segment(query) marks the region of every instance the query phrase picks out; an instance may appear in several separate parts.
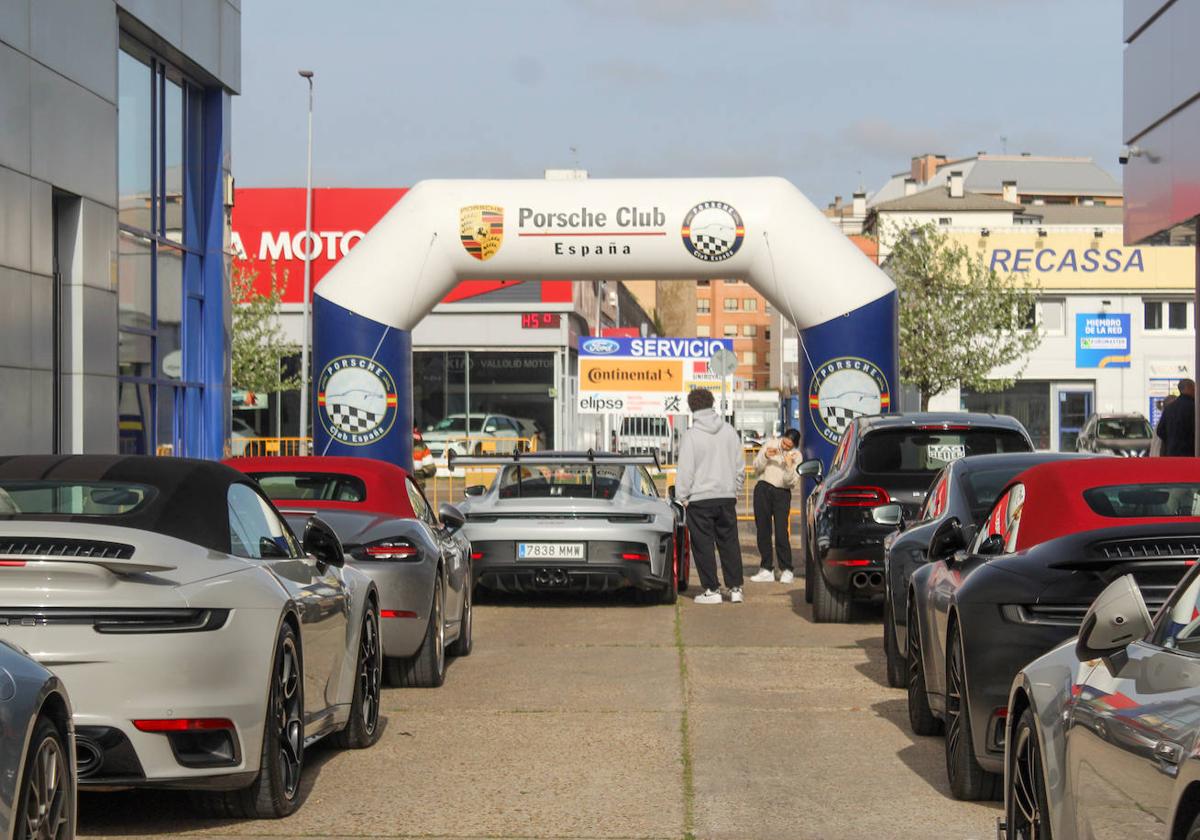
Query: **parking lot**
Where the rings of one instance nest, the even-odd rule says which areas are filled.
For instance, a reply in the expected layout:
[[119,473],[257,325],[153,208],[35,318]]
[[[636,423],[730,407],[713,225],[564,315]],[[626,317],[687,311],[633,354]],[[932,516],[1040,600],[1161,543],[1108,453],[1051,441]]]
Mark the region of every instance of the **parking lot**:
[[183,794],[149,792],[84,795],[79,824],[82,836],[141,838],[185,834],[212,837],[568,838],[979,838],[994,836],[998,805],[956,802],[947,795],[941,739],[914,737],[907,730],[905,693],[885,687],[878,613],[847,625],[813,625],[799,579],[794,587],[749,583],[746,605],[697,606],[683,598],[677,607],[636,605],[624,597],[493,599],[477,606],[475,652],[451,664],[444,687],[434,690],[385,690],[386,729],[379,744],[367,751],[343,753],[318,746],[306,771],[307,801],[297,814],[281,822],[241,822],[198,819]]

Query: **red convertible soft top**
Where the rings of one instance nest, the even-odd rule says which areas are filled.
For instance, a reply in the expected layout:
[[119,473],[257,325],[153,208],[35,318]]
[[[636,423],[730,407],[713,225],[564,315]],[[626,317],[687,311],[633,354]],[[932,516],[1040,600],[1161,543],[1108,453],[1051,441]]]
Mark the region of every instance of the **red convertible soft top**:
[[1017,475],[1004,492],[1016,484],[1023,484],[1026,492],[1016,547],[1019,551],[1068,534],[1127,525],[1172,522],[1200,522],[1200,517],[1117,517],[1100,515],[1088,504],[1082,493],[1092,488],[1127,485],[1173,483],[1200,483],[1200,461],[1193,458],[1136,458],[1102,457],[1048,462],[1033,467]]
[[[256,478],[271,475],[347,475],[360,479],[366,488],[365,499],[360,502],[308,499],[301,500],[305,507],[366,511],[408,518],[416,517],[404,485],[408,472],[392,463],[370,458],[326,456],[269,456],[265,457],[242,457],[226,459],[224,463]],[[291,500],[276,500],[281,503]]]

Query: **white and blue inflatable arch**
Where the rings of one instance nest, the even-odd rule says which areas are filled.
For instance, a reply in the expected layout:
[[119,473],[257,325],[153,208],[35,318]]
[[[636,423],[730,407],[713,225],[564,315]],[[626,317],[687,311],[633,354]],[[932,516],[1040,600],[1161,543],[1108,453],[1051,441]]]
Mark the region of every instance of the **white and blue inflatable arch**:
[[317,454],[370,456],[410,467],[413,422],[411,330],[459,281],[469,279],[743,279],[754,287],[801,331],[802,388],[806,386],[803,431],[806,455],[828,461],[850,416],[888,411],[897,373],[896,295],[893,283],[792,185],[779,177],[743,179],[428,181],[417,184],[317,286],[314,307],[314,449]]

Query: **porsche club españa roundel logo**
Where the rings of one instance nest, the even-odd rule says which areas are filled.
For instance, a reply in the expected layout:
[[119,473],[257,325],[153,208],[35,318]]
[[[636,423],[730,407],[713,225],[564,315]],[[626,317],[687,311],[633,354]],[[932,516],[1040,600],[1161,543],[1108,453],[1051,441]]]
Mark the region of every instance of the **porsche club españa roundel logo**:
[[486,261],[495,255],[501,246],[503,238],[503,207],[491,205],[472,205],[460,209],[460,239],[468,254],[480,261]]
[[809,388],[809,409],[813,425],[828,442],[836,446],[847,428],[855,417],[885,412],[890,409],[890,392],[886,378],[878,366],[865,359],[847,356],[831,359],[816,369]]
[[377,442],[390,431],[396,419],[398,403],[397,390],[394,379],[388,370],[376,361],[362,356],[346,355],[331,360],[322,370],[318,382],[318,411],[322,424],[331,438],[346,445],[362,446]]
[[684,218],[681,233],[684,245],[693,256],[702,261],[715,262],[726,260],[735,255],[743,243],[745,231],[742,219],[736,209],[722,201],[707,201],[694,206]]

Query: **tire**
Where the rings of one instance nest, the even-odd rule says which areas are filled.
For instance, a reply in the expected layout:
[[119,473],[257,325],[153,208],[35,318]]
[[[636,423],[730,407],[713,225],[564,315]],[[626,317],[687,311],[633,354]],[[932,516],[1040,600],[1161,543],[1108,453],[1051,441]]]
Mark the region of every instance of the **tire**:
[[272,669],[258,776],[247,788],[231,791],[198,791],[194,800],[203,810],[214,816],[243,819],[278,819],[294,813],[302,802],[301,777],[303,768],[304,742],[303,670],[296,634],[291,625],[285,621],[279,630]]
[[814,602],[814,574],[811,559],[812,554],[809,542],[806,537],[805,542],[804,572],[805,584],[804,599],[806,603],[811,604]]
[[379,724],[383,662],[378,610],[374,602],[368,602],[362,624],[356,656],[355,682],[349,719],[345,727],[333,737],[333,743],[341,749],[361,749],[369,747],[378,741],[382,730]]
[[672,543],[672,567],[670,579],[665,587],[657,591],[657,603],[664,605],[674,605],[678,599],[680,568],[680,553],[678,545],[678,537]]
[[971,727],[970,704],[966,688],[964,655],[960,636],[956,627],[951,630],[948,644],[945,722],[946,735],[945,742],[946,767],[952,793],[958,800],[973,801],[998,799],[1002,791],[1002,777],[996,774],[988,772],[980,766],[976,757]]
[[447,652],[454,657],[465,657],[470,655],[473,647],[473,604],[474,596],[472,583],[473,577],[469,567],[465,583],[463,596],[464,600],[462,613],[460,617],[459,634],[458,638],[448,647]]
[[906,658],[900,653],[896,637],[894,615],[890,593],[885,593],[883,624],[884,645],[886,664],[886,677],[888,686],[894,688],[901,688],[907,686],[907,665]]
[[416,654],[407,658],[391,658],[386,660],[386,669],[390,684],[402,687],[418,687],[437,688],[444,683],[446,660],[444,613],[445,600],[441,570],[436,575],[429,620],[425,636]]
[[[839,593],[830,588],[824,577],[823,572],[814,565],[813,572],[814,593],[813,606],[814,620],[818,623],[847,623],[850,619],[852,602],[849,593]],[[806,579],[806,589],[808,584]]]
[[678,585],[678,592],[682,593],[687,591],[690,585],[691,557],[690,537],[685,526],[680,531],[682,542],[682,549],[680,553],[679,562],[680,575]]
[[934,716],[929,705],[922,659],[920,651],[920,637],[915,608],[910,604],[908,614],[907,637],[908,641],[907,672],[908,713],[911,728],[914,734],[922,736],[931,736],[941,734],[943,727],[943,722]]
[[[1047,802],[1040,747],[1034,725],[1034,717],[1031,708],[1026,708],[1022,713],[1013,734],[1013,748],[1008,755],[1008,794],[1005,798],[1005,816],[1008,836],[1014,840],[1048,840],[1051,836],[1049,808]],[[1187,840],[1200,840],[1200,815],[1187,835]]]
[[55,840],[67,840],[74,837],[75,791],[64,736],[49,718],[43,715],[37,719],[23,764],[22,782],[15,805],[16,814],[13,824],[13,836],[19,838],[51,838]]
[[[1200,840],[1200,815],[1198,815],[1193,821],[1184,840]],[[1049,833],[1043,835],[1047,838],[1051,837]],[[1039,840],[1042,835],[1038,835]]]

